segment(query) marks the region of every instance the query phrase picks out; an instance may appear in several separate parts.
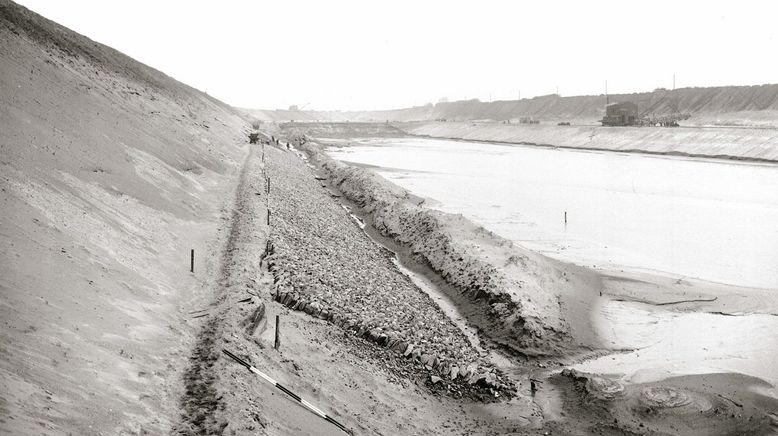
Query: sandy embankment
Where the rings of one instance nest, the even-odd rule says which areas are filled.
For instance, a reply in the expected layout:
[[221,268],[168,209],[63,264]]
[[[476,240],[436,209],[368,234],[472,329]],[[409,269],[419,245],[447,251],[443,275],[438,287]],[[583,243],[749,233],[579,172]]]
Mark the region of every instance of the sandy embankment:
[[267,260],[274,275],[274,297],[286,306],[319,317],[393,351],[392,355],[408,357],[393,364],[400,374],[411,374],[421,370],[422,374],[433,374],[458,381],[451,387],[453,395],[466,395],[480,378],[485,378],[478,384],[510,393],[499,374],[495,374],[493,365],[482,359],[463,334],[426,294],[422,292],[405,276],[399,273],[392,262],[392,254],[374,244],[349,217],[345,210],[312,177],[310,169],[300,163],[296,154],[290,152],[277,158],[286,160],[283,173],[271,166],[267,171],[271,180],[297,179],[297,184],[283,183],[272,189],[272,199],[279,198],[271,209],[272,251]]
[[507,143],[591,150],[597,150],[683,156],[771,162],[778,162],[778,132],[773,128],[693,127],[662,128],[648,127],[614,127],[531,125],[465,122],[428,122],[424,123],[399,123],[395,125],[408,134],[426,137]]
[[[119,53],[42,18],[5,0],[0,5],[0,240],[0,428],[12,434],[69,434],[166,433],[177,419],[181,372],[194,335],[183,307],[200,292],[207,292],[208,253],[217,239],[222,199],[231,195],[240,163],[247,152],[243,131],[248,125],[233,109]],[[189,249],[196,249],[196,275],[189,274]]]

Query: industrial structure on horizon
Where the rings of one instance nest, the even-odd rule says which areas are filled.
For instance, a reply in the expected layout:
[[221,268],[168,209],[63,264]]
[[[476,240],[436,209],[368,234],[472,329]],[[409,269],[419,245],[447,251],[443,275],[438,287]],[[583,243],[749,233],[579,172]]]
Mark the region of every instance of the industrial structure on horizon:
[[638,118],[638,105],[632,102],[621,102],[606,105],[606,113],[601,122],[603,126],[630,126],[635,125]]
[[675,113],[670,115],[656,116],[652,115],[640,114],[636,103],[627,101],[609,104],[606,107],[606,112],[601,122],[603,126],[646,126],[679,127],[678,121],[689,119],[691,115],[687,113]]

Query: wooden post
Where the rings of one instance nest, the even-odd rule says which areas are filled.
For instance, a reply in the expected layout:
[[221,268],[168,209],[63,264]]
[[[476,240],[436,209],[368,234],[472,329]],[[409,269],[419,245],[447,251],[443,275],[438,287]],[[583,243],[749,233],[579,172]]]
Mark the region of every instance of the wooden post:
[[279,347],[280,341],[279,325],[280,316],[276,315],[275,333],[275,337],[274,348],[276,351]]
[[193,273],[194,271],[194,249],[191,249],[190,258],[190,272]]
[[269,208],[267,211],[267,224],[269,227],[270,223],[270,218],[271,212]]
[[567,224],[567,213],[565,210],[564,215],[564,221],[566,227]]

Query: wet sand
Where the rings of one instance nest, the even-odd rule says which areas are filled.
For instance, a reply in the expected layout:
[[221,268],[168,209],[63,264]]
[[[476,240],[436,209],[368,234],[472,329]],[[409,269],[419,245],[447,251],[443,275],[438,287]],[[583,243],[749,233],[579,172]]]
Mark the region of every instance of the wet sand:
[[760,388],[760,392],[778,399],[778,367],[774,364],[778,347],[778,309],[774,291],[738,287],[666,276],[622,273],[605,277],[603,295],[591,309],[597,333],[604,347],[615,350],[633,350],[586,361],[574,366],[578,370],[597,373],[606,373],[618,380],[635,383],[652,382],[675,376],[714,373],[739,373],[761,379],[773,386]]

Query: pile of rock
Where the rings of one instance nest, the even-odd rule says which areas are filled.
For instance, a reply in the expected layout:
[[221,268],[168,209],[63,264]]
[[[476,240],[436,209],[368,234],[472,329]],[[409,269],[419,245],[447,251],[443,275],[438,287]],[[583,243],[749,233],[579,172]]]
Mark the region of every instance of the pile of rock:
[[499,371],[483,359],[462,333],[431,299],[396,268],[391,259],[391,253],[380,247],[367,237],[340,205],[333,200],[302,161],[294,154],[270,149],[265,172],[272,182],[270,198],[272,244],[265,258],[274,277],[273,291],[275,300],[288,307],[328,321],[393,352],[395,356],[417,362],[417,366],[453,382],[482,387],[497,392],[509,393],[512,388]]
[[356,336],[364,338],[401,356],[419,363],[428,371],[436,371],[441,377],[432,375],[431,382],[436,383],[446,379],[492,389],[496,392],[505,390],[509,388],[493,366],[479,366],[477,362],[469,363],[465,360],[459,361],[449,361],[441,355],[428,353],[416,343],[406,341],[403,337],[394,335],[388,330],[381,327],[374,327],[357,319],[342,316],[337,309],[327,308],[317,302],[313,302],[296,293],[278,293],[273,296],[275,300],[293,310],[304,311],[310,315],[330,322],[347,331],[353,332]]

